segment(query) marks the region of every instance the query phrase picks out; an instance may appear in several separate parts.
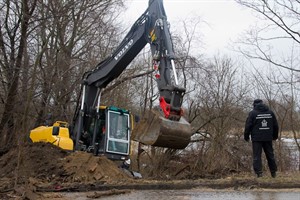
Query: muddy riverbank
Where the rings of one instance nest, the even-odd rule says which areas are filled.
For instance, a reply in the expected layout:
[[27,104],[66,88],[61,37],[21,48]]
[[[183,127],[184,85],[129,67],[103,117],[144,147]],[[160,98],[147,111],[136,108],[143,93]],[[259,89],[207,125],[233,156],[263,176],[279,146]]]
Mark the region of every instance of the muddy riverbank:
[[87,198],[86,191],[101,197],[102,193],[106,196],[115,196],[132,194],[136,192],[146,193],[150,191],[190,191],[195,189],[232,190],[236,191],[241,190],[245,191],[249,190],[272,189],[287,189],[300,188],[300,173],[296,171],[287,173],[279,172],[277,178],[271,178],[270,174],[265,173],[263,178],[255,178],[253,174],[249,173],[232,173],[228,172],[226,176],[222,176],[214,179],[204,178],[175,179],[171,178],[162,180],[146,179],[147,178],[138,179],[134,178],[125,170],[115,163],[103,156],[93,156],[92,154],[83,152],[66,152],[50,144],[40,143],[42,144],[32,144],[14,149],[2,156],[0,160],[0,199],[77,199],[67,195],[81,194]]

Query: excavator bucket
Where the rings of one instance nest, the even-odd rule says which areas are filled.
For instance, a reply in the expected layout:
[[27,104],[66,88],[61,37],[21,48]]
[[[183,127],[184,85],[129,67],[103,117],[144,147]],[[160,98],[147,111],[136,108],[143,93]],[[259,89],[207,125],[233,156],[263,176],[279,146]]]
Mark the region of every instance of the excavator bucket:
[[192,133],[190,125],[182,116],[179,121],[173,121],[165,118],[157,111],[150,111],[147,116],[139,121],[134,128],[132,134],[132,140],[148,145],[168,148],[179,149],[183,149],[189,144],[191,135]]

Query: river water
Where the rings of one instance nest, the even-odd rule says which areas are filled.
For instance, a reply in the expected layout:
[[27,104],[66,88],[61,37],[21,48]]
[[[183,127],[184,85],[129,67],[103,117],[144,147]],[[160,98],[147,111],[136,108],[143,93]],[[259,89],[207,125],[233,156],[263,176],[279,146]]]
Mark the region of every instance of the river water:
[[[299,169],[300,162],[299,155],[300,157],[297,145],[295,140],[291,138],[283,138],[280,140],[282,140],[285,145],[286,143],[286,148],[289,150],[291,158],[291,163],[292,169],[297,170]],[[300,143],[300,139],[297,139],[298,143]]]
[[[250,191],[222,190],[214,190],[192,189],[190,190],[142,190],[132,191],[126,194],[125,194],[99,198],[102,200],[199,200],[197,199],[206,200],[300,200],[300,189],[278,190],[254,190]],[[87,198],[88,193],[70,193],[64,196],[73,200],[90,200],[94,198]]]

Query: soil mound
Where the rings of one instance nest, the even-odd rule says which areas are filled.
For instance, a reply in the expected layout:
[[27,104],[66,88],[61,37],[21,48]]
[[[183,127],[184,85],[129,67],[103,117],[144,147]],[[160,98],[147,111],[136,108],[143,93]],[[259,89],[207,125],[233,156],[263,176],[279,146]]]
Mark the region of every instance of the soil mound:
[[128,181],[128,176],[118,167],[116,163],[110,160],[103,156],[99,157],[89,153],[83,152],[75,152],[64,158],[63,162],[64,171],[67,172],[67,176],[66,181],[69,182],[82,182],[86,183],[90,182],[101,181],[108,183],[120,183],[124,181]]
[[63,158],[69,154],[65,151],[51,144],[47,143],[35,143],[33,144],[27,144],[24,146],[20,146],[11,150],[0,158],[0,177],[11,178],[18,179],[18,183],[23,183],[30,177],[39,179],[44,180],[48,180],[52,175],[56,176],[64,173],[62,167],[62,163],[58,162]]
[[130,179],[130,177],[119,168],[117,164],[103,156],[95,156],[90,153],[82,152],[68,152],[63,150],[58,147],[48,143],[33,143],[18,147],[11,150],[0,158],[0,191],[4,191],[10,188],[17,184],[19,185],[26,184],[33,179],[38,182],[43,183],[59,183],[60,185],[66,183],[73,183],[77,182],[84,183],[95,182],[100,181],[104,183],[113,183],[122,182]]

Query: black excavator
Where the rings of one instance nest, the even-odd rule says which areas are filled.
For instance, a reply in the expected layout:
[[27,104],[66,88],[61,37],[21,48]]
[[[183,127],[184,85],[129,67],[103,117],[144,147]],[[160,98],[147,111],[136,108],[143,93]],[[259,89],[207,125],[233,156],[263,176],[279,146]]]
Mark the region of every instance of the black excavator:
[[[145,12],[140,16],[112,55],[101,62],[91,71],[86,72],[83,77],[81,94],[81,100],[78,105],[72,123],[71,137],[73,138],[75,150],[87,150],[99,154],[103,154],[112,159],[126,159],[130,153],[130,139],[137,141],[143,144],[167,148],[182,149],[188,145],[192,133],[190,124],[184,119],[182,105],[183,99],[185,92],[185,88],[179,86],[179,84],[174,62],[176,58],[174,51],[168,23],[162,0],[149,0],[149,5]],[[153,62],[153,68],[159,94],[159,109],[150,111],[133,127],[132,115],[126,110],[110,106],[106,107],[100,106],[101,102],[101,92],[106,86],[120,75],[137,55],[148,43],[150,45]]]

